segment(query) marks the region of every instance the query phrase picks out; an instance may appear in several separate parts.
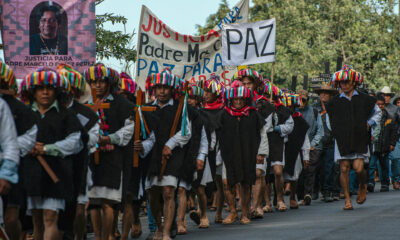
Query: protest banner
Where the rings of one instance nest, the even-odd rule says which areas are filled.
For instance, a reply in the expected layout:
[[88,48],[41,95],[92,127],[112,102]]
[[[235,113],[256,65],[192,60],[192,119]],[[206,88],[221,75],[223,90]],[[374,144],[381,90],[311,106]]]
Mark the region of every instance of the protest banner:
[[55,69],[58,64],[63,63],[69,64],[77,70],[82,71],[89,66],[95,64],[96,50],[95,0],[60,0],[54,1],[32,0],[1,0],[2,4],[1,16],[2,20],[2,37],[4,45],[5,62],[14,69],[17,78],[22,78],[31,72],[38,68],[47,67]]
[[222,61],[224,66],[229,66],[246,65],[270,62],[275,62],[275,51],[276,29],[276,24],[275,19],[268,20],[250,23],[234,24],[223,25],[222,36],[222,49],[223,54]]
[[141,88],[144,88],[146,79],[150,74],[157,73],[163,69],[168,68],[176,74],[187,80],[194,82],[201,80],[206,80],[213,73],[220,77],[222,82],[229,81],[232,76],[236,72],[236,68],[225,69],[222,63],[221,34],[222,24],[238,22],[247,22],[249,1],[247,0],[241,0],[224,19],[205,35],[197,36],[193,36],[185,34],[181,34],[173,30],[162,21],[145,6],[142,6],[141,17],[139,26],[137,51],[138,55],[136,70],[136,81]]

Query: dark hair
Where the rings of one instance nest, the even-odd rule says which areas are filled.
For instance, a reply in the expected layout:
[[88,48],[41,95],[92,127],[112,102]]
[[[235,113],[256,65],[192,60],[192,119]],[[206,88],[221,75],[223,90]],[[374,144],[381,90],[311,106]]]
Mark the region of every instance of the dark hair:
[[384,96],[380,94],[376,96],[377,101],[381,101],[385,102]]
[[45,6],[39,9],[37,16],[37,21],[39,25],[41,19],[45,12],[46,12],[50,11],[54,13],[57,20],[57,23],[60,24],[61,22],[61,9],[57,7],[52,5],[53,6],[45,5]]

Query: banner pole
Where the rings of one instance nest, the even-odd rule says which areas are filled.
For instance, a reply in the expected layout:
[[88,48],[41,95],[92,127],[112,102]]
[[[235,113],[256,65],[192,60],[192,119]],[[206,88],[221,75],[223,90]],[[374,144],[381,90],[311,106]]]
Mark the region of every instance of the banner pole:
[[274,80],[274,66],[275,62],[272,62],[271,73],[271,90],[272,90],[270,98],[271,103],[273,103],[273,88],[274,84],[273,86]]

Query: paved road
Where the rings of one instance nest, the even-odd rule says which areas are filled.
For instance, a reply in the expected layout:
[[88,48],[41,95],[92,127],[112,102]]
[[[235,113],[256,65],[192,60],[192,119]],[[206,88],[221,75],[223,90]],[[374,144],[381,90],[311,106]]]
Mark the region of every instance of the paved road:
[[[385,193],[378,193],[368,194],[367,202],[360,206],[355,203],[355,196],[352,197],[355,209],[352,211],[342,211],[344,201],[329,203],[325,203],[318,200],[312,202],[311,206],[302,206],[297,210],[289,210],[283,213],[275,212],[264,215],[264,219],[254,221],[249,225],[243,226],[238,223],[233,225],[227,226],[212,224],[209,229],[198,229],[191,220],[187,216],[188,228],[188,234],[183,236],[178,236],[174,239],[180,240],[188,239],[193,240],[200,239],[215,240],[230,239],[283,239],[287,240],[322,239],[389,239],[400,239],[400,191],[392,191]],[[143,234],[140,239],[145,239],[148,233],[146,228],[147,221],[143,219]],[[214,219],[214,213],[210,212],[209,217],[210,221]],[[224,217],[228,214],[224,212]]]

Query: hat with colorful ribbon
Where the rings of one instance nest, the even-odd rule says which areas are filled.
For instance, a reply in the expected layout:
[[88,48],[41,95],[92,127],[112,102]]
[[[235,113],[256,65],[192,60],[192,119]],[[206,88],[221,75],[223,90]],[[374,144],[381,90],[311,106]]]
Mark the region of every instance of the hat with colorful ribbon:
[[130,93],[131,94],[135,94],[137,87],[137,85],[135,81],[125,72],[121,72],[119,76],[119,89],[124,92]]
[[21,91],[25,91],[33,89],[36,87],[41,86],[51,86],[55,88],[67,91],[70,91],[70,82],[62,75],[61,75],[55,71],[47,68],[43,68],[35,71],[25,77],[21,83]]
[[17,90],[17,83],[16,78],[13,71],[11,67],[2,61],[0,59],[0,80],[3,80],[6,84],[7,82],[8,87],[11,89]]
[[263,87],[261,91],[263,94],[265,93],[273,97],[279,98],[282,97],[283,93],[283,91],[275,85],[268,81],[263,81]]
[[242,83],[239,81],[237,80],[233,82],[229,88],[230,89],[226,89],[224,95],[224,99],[229,100],[231,100],[235,98],[253,98],[253,94],[251,90],[248,88],[244,87]]
[[295,106],[293,107],[298,107],[302,105],[303,101],[303,99],[299,94],[295,94],[285,93],[281,96],[280,100],[284,106],[288,107]]
[[180,77],[176,75],[171,73],[171,71],[167,68],[161,71],[161,72],[149,75],[146,80],[146,89],[150,92],[152,92],[153,88],[158,85],[170,86],[171,88],[179,90],[183,88],[182,83],[184,83],[184,80],[180,78]]
[[197,85],[195,84],[190,84],[188,88],[188,92],[189,96],[194,96],[203,97],[204,93],[203,89]]
[[248,77],[253,80],[259,83],[263,82],[263,78],[260,73],[255,70],[247,68],[246,69],[242,69],[235,73],[233,77],[232,76],[232,81],[237,80],[242,81],[244,77]]
[[57,71],[60,75],[65,77],[69,82],[71,87],[72,87],[79,90],[79,91],[83,92],[85,91],[85,87],[86,85],[85,80],[82,74],[78,71],[72,68],[70,65],[66,64],[62,63],[64,64],[60,64],[57,68]]
[[337,87],[339,82],[342,81],[346,81],[355,82],[357,86],[358,85],[361,85],[363,82],[364,78],[362,74],[354,70],[351,65],[344,65],[342,69],[342,70],[339,71],[334,73],[332,76],[331,84],[334,84],[335,87]]
[[220,77],[214,74],[211,74],[210,78],[208,80],[204,81],[199,81],[198,85],[205,91],[209,91],[212,93],[217,95],[218,96],[222,96],[224,92],[225,89],[220,81]]
[[119,80],[119,73],[115,70],[109,67],[106,67],[103,63],[99,63],[95,65],[90,67],[83,72],[83,74],[87,82],[91,83],[91,82],[96,80],[97,79],[101,79],[105,78],[109,80],[110,85],[118,84]]

